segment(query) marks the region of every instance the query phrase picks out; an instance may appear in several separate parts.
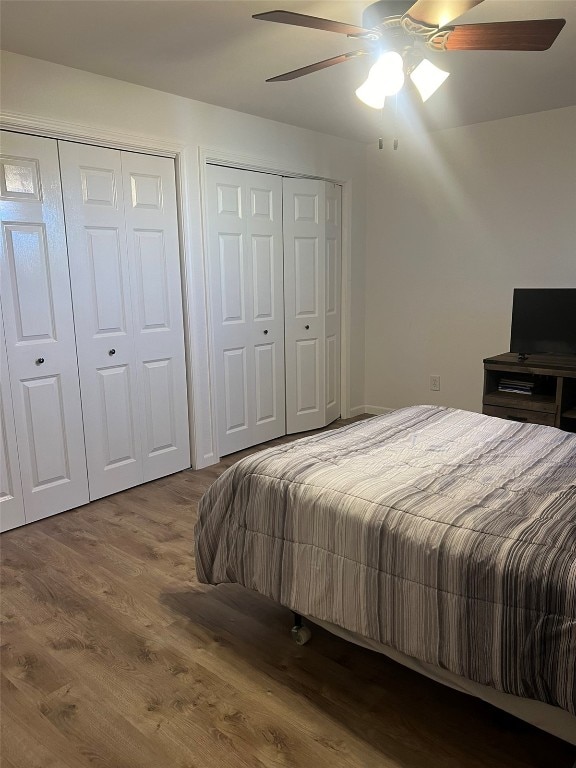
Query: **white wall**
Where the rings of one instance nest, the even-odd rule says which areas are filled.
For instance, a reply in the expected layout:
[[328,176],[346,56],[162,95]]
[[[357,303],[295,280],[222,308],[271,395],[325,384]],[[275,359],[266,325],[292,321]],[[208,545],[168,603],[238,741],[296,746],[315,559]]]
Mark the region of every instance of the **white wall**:
[[210,418],[205,303],[204,299],[199,171],[199,146],[214,149],[216,154],[233,153],[260,160],[266,167],[348,182],[347,190],[352,192],[352,207],[347,235],[352,245],[350,356],[350,404],[353,408],[364,403],[364,239],[365,147],[361,144],[224,109],[146,88],[11,53],[2,53],[2,113],[66,122],[99,130],[142,136],[185,145],[186,166],[185,171],[189,226],[185,232],[186,262],[193,289],[190,296],[192,357],[197,465],[211,462],[213,425]]
[[[366,404],[386,408],[427,402],[481,411],[483,358],[508,351],[513,287],[576,287],[576,106],[443,131],[420,138],[400,139],[399,150],[368,148],[366,289]],[[429,391],[429,375],[441,375],[441,392]]]

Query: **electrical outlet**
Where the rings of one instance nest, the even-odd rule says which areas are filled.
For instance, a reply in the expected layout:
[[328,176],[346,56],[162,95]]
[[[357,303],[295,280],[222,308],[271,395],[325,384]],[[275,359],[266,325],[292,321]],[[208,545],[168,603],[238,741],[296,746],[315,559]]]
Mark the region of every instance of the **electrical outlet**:
[[440,391],[440,376],[438,375],[431,375],[430,378],[430,390],[433,391]]

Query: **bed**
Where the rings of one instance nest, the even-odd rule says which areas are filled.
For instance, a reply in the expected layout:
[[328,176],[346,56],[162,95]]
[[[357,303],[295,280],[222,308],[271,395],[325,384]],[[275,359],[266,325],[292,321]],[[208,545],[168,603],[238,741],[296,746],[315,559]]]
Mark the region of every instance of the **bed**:
[[479,696],[576,744],[576,435],[545,426],[515,423],[470,412],[434,406],[415,406],[259,452],[239,461],[218,478],[201,500],[196,531],[197,577],[206,584],[237,583],[254,590],[353,641],[382,652],[438,680]]

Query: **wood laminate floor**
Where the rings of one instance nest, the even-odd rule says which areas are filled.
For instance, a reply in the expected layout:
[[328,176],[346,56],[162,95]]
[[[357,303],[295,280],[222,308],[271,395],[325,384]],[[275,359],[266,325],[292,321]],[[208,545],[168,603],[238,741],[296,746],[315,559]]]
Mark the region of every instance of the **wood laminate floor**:
[[377,654],[352,645],[316,627],[310,644],[300,648],[290,640],[291,612],[237,586],[207,587],[196,582],[193,555],[193,530],[198,499],[216,476],[243,454],[235,454],[211,469],[179,473],[2,535],[2,670],[0,691],[2,708],[1,768],[340,768],[478,768],[482,766],[513,768],[568,768],[576,757],[571,747],[486,705],[435,683]]

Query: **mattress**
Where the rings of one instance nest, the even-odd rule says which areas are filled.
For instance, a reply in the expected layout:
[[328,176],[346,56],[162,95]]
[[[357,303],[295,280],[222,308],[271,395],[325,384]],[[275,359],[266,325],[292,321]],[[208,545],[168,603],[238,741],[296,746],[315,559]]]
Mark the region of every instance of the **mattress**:
[[261,593],[299,613],[332,624],[439,669],[511,695],[542,702],[576,714],[576,435],[550,427],[516,423],[465,411],[433,406],[417,406],[255,453],[229,468],[202,497],[196,531],[197,578],[206,583],[235,582]]

